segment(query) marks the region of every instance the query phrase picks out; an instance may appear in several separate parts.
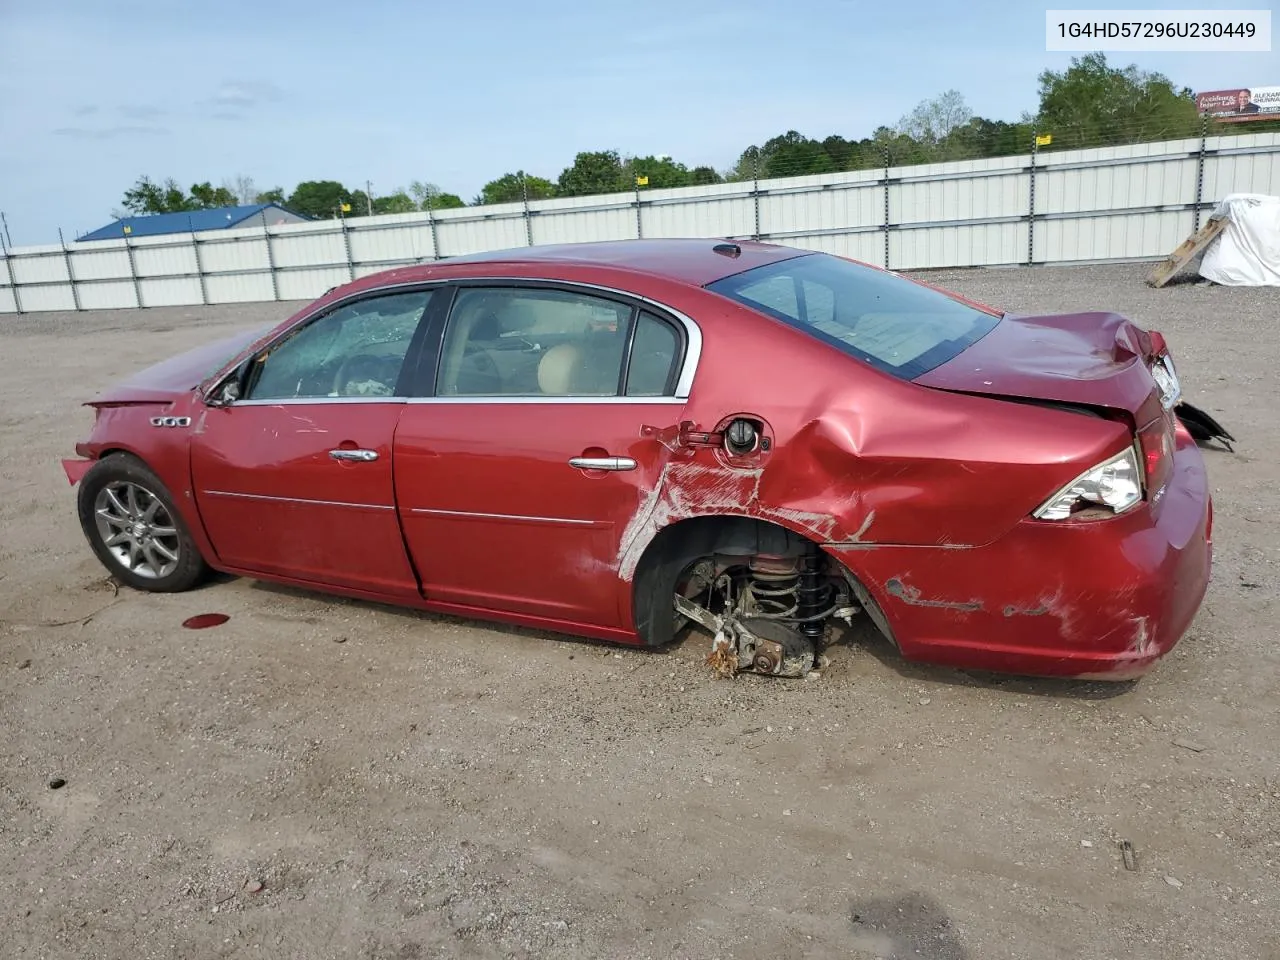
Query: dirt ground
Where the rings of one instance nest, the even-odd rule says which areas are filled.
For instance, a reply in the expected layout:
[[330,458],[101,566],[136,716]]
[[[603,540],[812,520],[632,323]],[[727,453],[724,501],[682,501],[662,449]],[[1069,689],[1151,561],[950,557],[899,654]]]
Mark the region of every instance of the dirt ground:
[[[34,958],[368,957],[869,958],[1134,958],[1280,958],[1280,657],[1276,627],[1280,497],[1276,395],[1278,292],[1180,284],[1158,291],[1143,286],[1144,266],[936,272],[929,279],[1015,311],[1115,308],[1169,336],[1189,399],[1217,414],[1239,439],[1235,453],[1206,450],[1216,503],[1215,579],[1198,619],[1174,653],[1138,685],[1074,684],[976,676],[903,664],[869,628],[855,630],[820,681],[714,680],[701,662],[707,642],[699,635],[664,653],[637,652],[228,580],[176,597],[112,591],[75,521],[74,495],[58,465],[92,422],[81,402],[112,381],[183,348],[291,312],[290,304],[0,317],[0,956]],[[230,613],[229,623],[204,632],[180,628],[189,614]],[[1133,842],[1138,870],[1124,869],[1118,840]]]

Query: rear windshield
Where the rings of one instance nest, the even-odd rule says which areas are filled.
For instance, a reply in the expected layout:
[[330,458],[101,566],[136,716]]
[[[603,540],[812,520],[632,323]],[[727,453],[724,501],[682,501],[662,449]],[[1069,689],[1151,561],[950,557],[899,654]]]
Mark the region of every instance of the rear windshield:
[[971,306],[942,293],[890,273],[824,254],[809,254],[745,271],[710,284],[706,288],[800,329],[901,379],[914,379],[958,355],[998,324],[1000,317]]

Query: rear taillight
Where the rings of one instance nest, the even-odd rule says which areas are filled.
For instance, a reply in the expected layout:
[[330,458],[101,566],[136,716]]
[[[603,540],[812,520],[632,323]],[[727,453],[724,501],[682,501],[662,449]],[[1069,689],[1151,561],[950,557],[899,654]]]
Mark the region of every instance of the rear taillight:
[[1174,417],[1165,414],[1148,425],[1138,433],[1138,444],[1142,457],[1147,498],[1152,498],[1163,488],[1169,477],[1171,471],[1175,445],[1175,434]]

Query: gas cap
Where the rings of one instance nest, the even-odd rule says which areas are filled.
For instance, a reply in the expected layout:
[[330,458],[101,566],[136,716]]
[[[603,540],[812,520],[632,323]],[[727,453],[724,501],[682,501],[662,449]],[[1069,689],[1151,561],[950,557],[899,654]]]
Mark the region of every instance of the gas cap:
[[750,421],[743,419],[736,419],[730,423],[724,435],[729,452],[735,455],[741,455],[751,452],[756,448],[758,436],[755,425]]

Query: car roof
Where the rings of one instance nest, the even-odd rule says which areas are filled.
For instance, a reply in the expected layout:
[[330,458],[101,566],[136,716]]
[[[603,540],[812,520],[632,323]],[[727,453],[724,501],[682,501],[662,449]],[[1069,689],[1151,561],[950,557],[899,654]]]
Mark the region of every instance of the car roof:
[[567,269],[598,267],[669,279],[700,286],[764,265],[809,254],[807,250],[752,241],[685,238],[664,238],[558,244],[515,248],[445,258],[432,264],[435,270],[471,264],[494,264],[562,268]]

